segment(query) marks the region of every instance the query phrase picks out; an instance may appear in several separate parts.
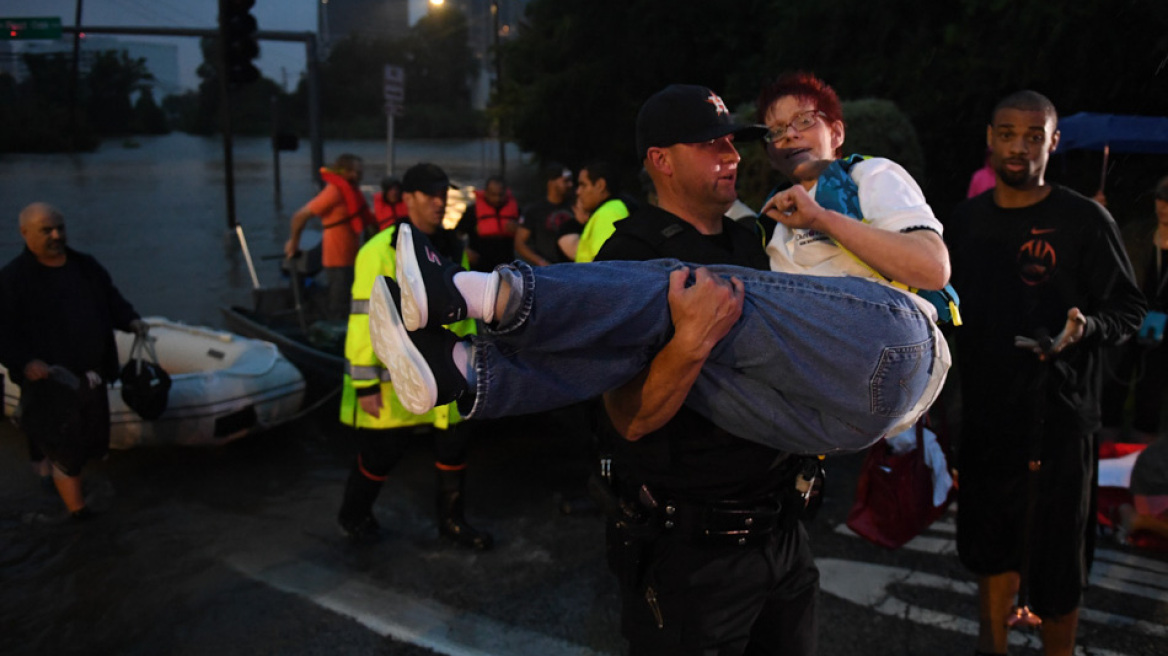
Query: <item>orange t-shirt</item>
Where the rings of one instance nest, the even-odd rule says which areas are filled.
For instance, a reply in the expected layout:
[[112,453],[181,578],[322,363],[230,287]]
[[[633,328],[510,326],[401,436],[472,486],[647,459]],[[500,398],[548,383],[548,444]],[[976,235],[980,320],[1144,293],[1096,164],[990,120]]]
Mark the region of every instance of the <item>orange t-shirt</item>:
[[321,192],[308,203],[307,207],[313,214],[321,218],[323,227],[322,242],[322,266],[327,267],[344,267],[353,265],[360,245],[358,233],[353,231],[342,192],[334,184],[328,184]]

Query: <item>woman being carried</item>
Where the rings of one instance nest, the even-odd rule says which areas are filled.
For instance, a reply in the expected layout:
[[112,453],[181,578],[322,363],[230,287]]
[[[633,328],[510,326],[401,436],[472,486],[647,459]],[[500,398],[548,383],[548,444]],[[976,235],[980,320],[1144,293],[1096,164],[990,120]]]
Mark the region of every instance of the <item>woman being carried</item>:
[[[376,349],[399,387],[412,387],[411,412],[456,399],[465,416],[491,418],[546,410],[590,398],[621,385],[641,371],[673,334],[669,297],[714,278],[744,297],[742,316],[711,352],[685,403],[735,435],[797,454],[860,450],[883,435],[898,432],[915,421],[936,398],[948,369],[950,355],[934,323],[937,313],[929,303],[890,282],[937,290],[947,283],[948,260],[937,222],[913,179],[894,163],[874,158],[845,166],[836,157],[844,132],[834,91],[810,75],[782,77],[762,92],[759,112],[768,122],[768,151],[775,166],[796,185],[774,196],[763,210],[781,224],[768,249],[774,273],[720,265],[694,271],[676,260],[555,265],[534,270],[518,262],[475,277],[439,260],[418,233],[402,230],[398,242],[400,296],[392,280],[378,286],[371,315]],[[485,320],[488,328],[472,341],[460,341],[435,326],[467,315]],[[826,202],[825,190],[852,202]]]

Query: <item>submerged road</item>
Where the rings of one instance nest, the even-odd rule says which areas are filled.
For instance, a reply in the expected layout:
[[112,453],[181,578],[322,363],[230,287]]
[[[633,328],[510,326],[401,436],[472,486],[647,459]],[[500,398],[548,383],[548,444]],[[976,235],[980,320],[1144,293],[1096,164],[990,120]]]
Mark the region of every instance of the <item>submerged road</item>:
[[[100,515],[82,524],[30,525],[23,520],[29,511],[54,511],[60,502],[41,488],[26,464],[22,438],[8,423],[0,427],[0,654],[321,654],[617,656],[623,653],[614,583],[604,566],[602,522],[596,517],[564,517],[557,512],[559,496],[582,485],[585,451],[560,424],[531,420],[481,424],[471,453],[468,518],[496,533],[497,549],[481,555],[439,542],[434,527],[432,458],[427,438],[421,434],[384,489],[376,513],[387,534],[378,544],[356,547],[341,540],[333,522],[353,446],[350,438],[323,415],[296,425],[213,449],[159,449],[118,452],[93,468],[87,490]],[[904,548],[890,553],[864,542],[844,527],[859,457],[833,459],[827,503],[810,530],[822,575],[820,655],[922,655],[971,653],[977,624],[974,584],[954,555],[952,514]],[[1104,543],[1098,555],[1080,629],[1081,653],[1105,656],[1150,656],[1168,653],[1168,558]],[[1017,633],[1013,654],[1039,654],[1034,636]]]

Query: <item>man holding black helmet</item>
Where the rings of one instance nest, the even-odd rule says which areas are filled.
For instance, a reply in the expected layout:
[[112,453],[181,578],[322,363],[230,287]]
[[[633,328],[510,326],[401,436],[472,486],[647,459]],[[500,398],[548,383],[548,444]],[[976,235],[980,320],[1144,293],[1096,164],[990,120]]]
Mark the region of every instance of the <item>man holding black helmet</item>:
[[[30,440],[30,455],[36,463],[43,455],[51,466],[52,479],[71,519],[84,519],[91,514],[82,491],[81,471],[86,462],[104,457],[109,450],[110,428],[107,385],[118,377],[118,356],[113,329],[145,335],[147,326],[113,284],[108,272],[91,256],[72,250],[66,244],[64,216],[46,203],[32,203],[20,213],[20,231],[27,248],[0,271],[0,360],[22,392],[22,425]],[[63,417],[73,417],[69,422],[58,421]]]

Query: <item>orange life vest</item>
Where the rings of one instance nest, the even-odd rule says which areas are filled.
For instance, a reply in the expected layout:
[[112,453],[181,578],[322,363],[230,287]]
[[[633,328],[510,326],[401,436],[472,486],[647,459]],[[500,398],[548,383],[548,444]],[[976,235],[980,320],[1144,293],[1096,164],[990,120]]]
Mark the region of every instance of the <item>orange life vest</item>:
[[386,202],[382,193],[378,193],[374,198],[374,212],[377,222],[379,231],[384,230],[400,220],[405,218],[408,213],[407,207],[404,201],[393,204]]
[[495,208],[486,201],[485,194],[482,190],[475,190],[475,200],[476,230],[479,237],[486,238],[509,238],[516,235],[520,213],[517,202],[513,196],[508,192],[503,208]]
[[347,215],[345,219],[322,225],[324,230],[343,225],[347,220],[355,234],[361,234],[365,227],[377,225],[377,221],[369,209],[364,195],[356,185],[328,168],[320,168],[321,179],[328,184],[332,184],[339,189],[345,202]]

